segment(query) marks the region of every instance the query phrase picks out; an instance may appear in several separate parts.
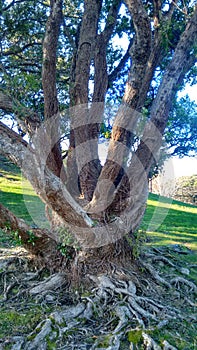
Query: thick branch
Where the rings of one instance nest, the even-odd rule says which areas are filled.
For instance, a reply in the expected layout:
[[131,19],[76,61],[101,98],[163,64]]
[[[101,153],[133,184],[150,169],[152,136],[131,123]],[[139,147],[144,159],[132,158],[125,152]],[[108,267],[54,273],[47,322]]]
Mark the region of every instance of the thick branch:
[[[2,127],[0,141],[0,148],[4,155],[12,159],[16,164],[22,168],[26,177],[31,183],[37,193],[40,197],[59,217],[63,227],[67,228],[77,239],[81,244],[83,248],[92,248],[97,247],[114,242],[119,239],[128,232],[131,227],[135,229],[144,211],[145,206],[141,206],[140,201],[137,207],[135,202],[129,213],[125,212],[122,218],[114,221],[106,225],[101,225],[95,226],[91,219],[87,215],[85,211],[74,201],[59,178],[46,168],[45,161],[44,147],[38,149],[38,151],[29,149],[24,141],[20,142],[18,135],[13,132],[8,133],[7,127]],[[28,227],[21,221],[19,221],[8,212],[2,209],[2,213],[0,222],[3,226],[7,220],[12,223],[13,228],[17,226],[23,236],[24,241],[28,240],[27,233]],[[39,130],[38,140],[46,146],[46,140]],[[59,240],[58,232],[53,232],[53,238],[57,243]],[[45,231],[43,239],[43,244],[47,243],[44,239],[50,234]],[[41,231],[34,231],[38,237]],[[43,247],[40,248],[43,252]]]
[[[96,212],[103,208],[103,202],[105,206],[110,203],[112,195],[114,191],[114,186],[117,187],[123,175],[124,171],[125,161],[128,155],[131,144],[132,137],[132,133],[135,127],[138,117],[137,113],[140,91],[143,85],[143,81],[147,63],[150,55],[151,50],[152,38],[150,21],[141,1],[141,0],[129,0],[125,1],[132,16],[135,30],[135,35],[133,44],[130,53],[132,57],[132,64],[127,83],[125,93],[123,98],[123,102],[117,113],[113,127],[111,140],[110,141],[107,158],[106,162],[99,177],[97,186],[94,193],[92,201],[89,205],[89,210]],[[102,187],[102,196],[100,192]],[[119,147],[122,143],[123,147]]]
[[[148,174],[151,165],[160,147],[163,134],[167,123],[172,102],[179,86],[182,82],[186,73],[196,61],[195,53],[193,52],[194,46],[197,40],[197,5],[194,12],[194,13],[187,25],[185,30],[181,36],[180,40],[175,50],[172,60],[167,68],[155,99],[151,109],[151,116],[150,120],[145,127],[142,139],[136,152],[136,156],[142,167],[144,172]],[[130,172],[132,173],[133,164],[131,161]]]
[[[10,144],[21,144],[21,147],[26,146],[24,147],[28,147],[28,143],[18,134],[14,131],[12,130],[0,121],[0,133],[2,141],[4,135],[8,137],[9,139],[9,145],[6,146],[9,148]],[[2,151],[5,148],[2,145],[4,144],[2,143],[0,143]],[[9,155],[9,152],[8,153]]]
[[90,72],[90,65],[92,57],[94,52],[95,46],[95,42],[97,31],[99,14],[101,9],[101,0],[84,0],[84,12],[80,28],[80,32],[75,69],[75,81],[74,86],[70,93],[71,99],[71,105],[78,105],[83,104],[88,102],[88,88]]
[[121,1],[114,0],[109,11],[107,18],[105,27],[101,34],[97,35],[95,48],[94,61],[94,69],[95,73],[94,76],[94,89],[92,101],[95,102],[105,102],[105,97],[107,90],[108,85],[107,62],[106,58],[107,50],[107,46],[111,37],[117,21],[117,17],[120,9]]
[[42,81],[44,96],[45,110],[44,108],[45,114],[46,119],[53,117],[58,111],[58,105],[56,85],[56,63],[57,47],[59,35],[60,25],[62,18],[62,0],[53,1],[51,3],[51,12],[47,22],[45,36],[43,44],[43,58],[42,77]]
[[[196,60],[195,52],[191,53],[197,39],[197,11],[196,9],[193,15],[180,39],[171,62],[167,68],[158,92],[151,109],[151,120],[146,124],[143,135],[137,150],[133,156],[129,167],[127,170],[127,176],[123,176],[121,184],[115,195],[115,199],[109,210],[113,210],[117,203],[124,202],[127,206],[135,197],[135,193],[140,193],[144,183],[145,189],[147,182],[148,175],[151,166],[154,160],[157,160],[158,154],[157,154],[162,142],[162,137],[166,126],[172,101],[188,70],[195,64]],[[128,177],[130,184],[130,193],[125,193],[125,188],[128,187]],[[141,201],[145,203],[146,199],[146,195],[141,197]],[[140,181],[142,183],[139,188]]]
[[91,220],[86,213],[75,201],[67,190],[62,181],[49,170],[46,165],[47,156],[50,151],[50,140],[48,140],[45,130],[40,128],[32,143],[34,144],[34,149],[30,148],[26,142],[16,133],[0,122],[0,152],[8,158],[12,160],[15,164],[21,168],[25,176],[31,183],[35,191],[44,203],[45,202],[52,210],[52,211],[57,213],[63,226],[69,227],[73,227],[73,234],[75,233],[75,229],[78,229],[80,235],[80,228],[87,227],[91,227],[93,224]]
[[135,35],[133,44],[130,51],[132,59],[132,66],[129,75],[125,93],[123,99],[124,102],[128,104],[131,108],[136,109],[137,107],[140,90],[142,85],[147,62],[150,54],[152,37],[150,20],[142,4],[141,0],[125,0],[126,5],[127,5],[132,17],[133,22],[135,31]]
[[[25,248],[26,248],[33,254],[47,257],[47,262],[49,257],[50,251],[54,249],[57,244],[57,242],[52,238],[52,234],[48,231],[43,229],[33,228],[26,224],[22,219],[18,218],[10,211],[1,204],[0,205],[0,227],[2,228],[9,227],[13,231],[17,232],[20,237],[21,241]],[[34,245],[30,240],[30,234],[34,236]]]
[[[88,103],[89,91],[89,82],[91,62],[94,56],[99,16],[101,10],[102,0],[86,0],[84,3],[84,12],[80,29],[78,48],[76,55],[73,62],[72,77],[74,81],[73,85],[70,90],[71,106],[75,106],[72,111],[71,124],[72,131],[70,137],[70,150],[68,160],[69,167],[67,167],[68,183],[69,188],[78,188],[78,173],[80,178],[80,185],[86,199],[90,200],[95,187],[95,183],[100,172],[100,167],[99,162],[95,162],[87,164],[81,172],[81,163],[87,163],[84,159],[98,159],[98,155],[92,156],[92,154],[97,154],[97,147],[95,142],[94,150],[87,144],[86,152],[83,154],[83,160],[79,159],[79,155],[74,153],[77,152],[77,145],[81,144],[86,140],[92,138],[92,135],[98,135],[98,125],[92,126],[94,127],[88,125],[90,122],[88,110],[83,106]],[[104,78],[104,90],[106,85],[106,72],[104,77],[99,82],[97,78],[98,85],[101,83]],[[75,127],[75,124],[80,120],[83,125],[80,129]],[[101,93],[103,96],[103,88]]]
[[[51,10],[46,26],[46,30],[43,45],[43,55],[42,78],[42,82],[44,97],[44,110],[45,120],[54,119],[59,110],[57,94],[56,81],[56,71],[57,49],[60,27],[62,19],[62,0],[51,0]],[[61,153],[61,148],[59,140],[60,139],[59,132],[59,122],[56,117],[56,123],[53,123],[53,128],[49,127],[47,131],[49,137],[51,141],[51,151],[48,156],[47,163],[48,166],[55,175],[59,177],[61,176],[65,181],[65,173]]]

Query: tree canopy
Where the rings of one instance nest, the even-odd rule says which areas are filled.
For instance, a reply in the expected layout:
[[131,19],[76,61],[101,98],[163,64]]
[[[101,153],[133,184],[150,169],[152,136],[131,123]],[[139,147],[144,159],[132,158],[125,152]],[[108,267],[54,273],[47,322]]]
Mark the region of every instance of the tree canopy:
[[183,202],[184,202],[197,205],[197,175],[192,175],[194,176],[183,176],[177,179],[175,186],[175,189],[173,195],[174,198]]
[[[195,138],[195,114],[190,120],[185,118],[185,107],[172,109],[177,92],[183,85],[185,79],[195,82],[196,68],[197,8],[192,1],[177,1],[111,0],[107,1],[97,0],[71,1],[67,0],[35,1],[14,0],[1,2],[1,71],[0,106],[2,118],[0,124],[0,152],[13,161],[20,167],[33,186],[36,192],[46,204],[46,211],[53,227],[62,226],[71,231],[83,247],[97,247],[117,240],[127,233],[134,232],[139,225],[144,213],[148,192],[147,178],[153,163],[157,160],[166,126],[168,125],[166,137],[173,148],[174,153],[185,154],[181,150],[183,146],[192,149]],[[111,113],[114,121],[109,134],[110,140],[105,165],[101,164],[98,154],[98,144],[103,122]],[[62,141],[69,132],[69,148],[65,155],[66,163],[62,154]],[[53,239],[58,242],[60,238],[59,232],[53,229]],[[179,145],[172,136],[171,128],[179,135]],[[186,108],[192,108],[192,104],[188,100]],[[106,105],[106,101],[111,101],[112,105]],[[17,125],[18,133],[12,126]],[[183,134],[184,142],[180,141]]]

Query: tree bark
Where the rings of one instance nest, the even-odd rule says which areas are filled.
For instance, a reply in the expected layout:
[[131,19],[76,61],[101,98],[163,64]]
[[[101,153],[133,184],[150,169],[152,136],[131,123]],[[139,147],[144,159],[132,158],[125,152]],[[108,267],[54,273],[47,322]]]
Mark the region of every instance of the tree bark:
[[[194,13],[186,27],[175,50],[174,55],[166,70],[150,112],[151,118],[146,124],[144,130],[140,143],[135,153],[132,158],[129,166],[120,186],[119,191],[116,191],[114,201],[109,209],[110,212],[117,211],[117,204],[121,202],[125,203],[127,197],[132,198],[134,190],[135,193],[137,187],[136,180],[144,178],[144,182],[148,181],[148,176],[151,166],[155,159],[157,160],[158,154],[167,122],[171,105],[177,91],[178,87],[182,82],[188,70],[194,65],[197,60],[193,52],[193,46],[197,39],[197,7],[196,5]],[[125,187],[128,181],[128,177],[130,182],[130,193],[126,195],[122,195],[125,191]],[[121,207],[124,207],[123,203]]]
[[[57,246],[57,242],[54,239],[51,232],[47,230],[37,228],[33,228],[25,223],[22,219],[16,217],[10,210],[6,208],[0,203],[0,226],[2,229],[6,227],[11,230],[17,233],[21,240],[21,242],[27,250],[31,252],[32,254],[39,255],[43,256],[45,251],[49,253],[51,248]],[[30,242],[30,233],[32,236],[32,240],[35,242]]]
[[[77,106],[87,103],[89,95],[88,88],[91,60],[94,60],[94,88],[92,102],[92,107],[87,113],[87,124],[80,128],[76,128],[74,120],[71,124],[73,129],[74,139],[70,148],[70,156],[67,163],[71,164],[71,159],[76,159],[81,188],[85,198],[90,202],[99,176],[101,171],[101,167],[98,155],[98,143],[100,124],[102,120],[103,110],[101,103],[104,103],[106,93],[108,85],[108,81],[106,55],[107,45],[110,39],[116,23],[121,1],[114,0],[111,5],[103,32],[98,35],[97,30],[98,22],[101,9],[102,1],[93,1],[85,2],[85,7],[84,14],[80,30],[79,44],[75,64],[75,78],[74,87],[70,97],[72,97],[71,104]],[[90,140],[91,147],[88,150],[88,143],[86,143],[86,150],[84,154],[75,154],[78,146],[87,140]],[[84,107],[83,105],[81,113],[77,107],[78,115],[78,120],[81,115],[85,118],[83,111]],[[92,115],[93,117],[97,112],[97,121],[92,123]],[[84,161],[80,159],[82,156]]]
[[61,180],[46,167],[46,160],[50,146],[46,144],[45,132],[40,127],[34,141],[34,147],[32,147],[25,142],[19,135],[1,123],[0,124],[0,145],[1,153],[12,160],[17,165],[21,168],[25,176],[31,183],[35,191],[42,200],[45,203],[59,216],[60,222],[62,221],[65,226],[77,226],[81,227],[92,226],[93,224],[91,220],[83,209],[77,204],[69,193]]
[[[162,136],[164,132],[167,121],[172,99],[177,89],[177,84],[182,71],[187,65],[189,54],[188,52],[192,50],[192,46],[196,40],[196,25],[195,23],[196,9],[186,28],[175,51],[172,61],[169,66],[160,86],[158,93],[151,110],[151,117],[150,122],[147,122],[144,130],[142,139],[128,169],[126,164],[123,161],[130,147],[128,140],[132,138],[132,133],[135,129],[136,120],[139,120],[140,114],[135,110],[130,110],[123,104],[119,110],[115,120],[112,132],[112,139],[110,143],[107,160],[103,168],[96,187],[93,198],[87,207],[88,213],[100,213],[102,217],[104,211],[112,213],[114,209],[118,216],[118,206],[120,211],[124,209],[127,197],[131,197],[134,190],[135,193],[136,184],[135,177],[138,179],[142,177],[145,183],[147,180],[148,173],[153,161],[157,156],[158,149],[160,148]],[[139,90],[135,99],[135,90],[131,87],[137,77],[133,80],[129,80],[129,91],[127,87],[123,100],[134,105],[136,103],[137,108],[139,108],[138,102],[142,103],[141,96]],[[139,66],[139,77],[143,83],[143,78],[140,73],[149,78],[149,85],[152,76],[145,68],[142,73],[142,67]],[[141,88],[143,96],[145,97],[144,87],[142,82]],[[139,26],[139,18],[136,14],[138,26]],[[147,48],[151,41],[146,47],[143,43],[142,48]],[[130,97],[134,93],[134,100]],[[124,179],[120,182],[124,174]],[[147,57],[149,63],[149,54]],[[153,56],[151,59],[153,65]],[[138,59],[136,55],[136,63]],[[136,7],[134,13],[136,13]]]
[[[136,33],[135,35],[133,44],[131,49],[132,63],[123,99],[123,102],[118,111],[115,120],[109,145],[107,158],[98,181],[92,200],[88,207],[89,212],[98,212],[107,208],[113,200],[114,190],[118,185],[124,173],[124,169],[126,165],[127,158],[131,147],[134,129],[138,119],[139,115],[137,112],[139,108],[138,104],[140,97],[140,91],[143,85],[143,81],[147,65],[151,50],[152,38],[150,20],[140,0],[138,1],[125,1],[131,13]],[[102,187],[102,194],[100,192]]]
[[[138,226],[143,216],[148,195],[147,176],[152,160],[156,157],[168,117],[171,101],[186,71],[194,61],[195,54],[193,46],[197,38],[197,7],[189,21],[183,34],[176,48],[172,59],[166,71],[151,110],[150,120],[146,123],[140,144],[136,151],[133,155],[129,166],[124,158],[130,147],[130,142],[135,125],[140,116],[138,110],[142,103],[141,95],[145,96],[142,78],[147,76],[147,67],[143,68],[149,61],[151,53],[144,52],[146,58],[141,54],[153,42],[149,34],[145,36],[144,42],[140,43],[144,28],[150,29],[150,23],[139,0],[135,1],[127,1],[131,9],[134,22],[136,26],[136,35],[133,55],[134,59],[124,98],[114,123],[112,141],[107,159],[109,167],[102,171],[89,211],[94,219],[90,218],[85,210],[80,207],[70,194],[59,177],[51,171],[50,165],[47,161],[51,146],[51,118],[49,118],[49,126],[41,125],[36,132],[29,144],[17,134],[2,123],[0,123],[0,148],[2,153],[11,159],[23,170],[26,177],[31,183],[39,196],[57,215],[63,227],[76,237],[84,249],[93,247],[97,247],[114,242],[130,231],[134,231]],[[99,122],[86,104],[73,106],[72,126],[74,133],[73,144],[77,153],[78,170],[83,170],[84,160],[92,161],[92,146],[87,124],[93,123],[96,127]],[[84,54],[89,53],[88,59],[90,64],[92,55],[91,44],[82,41],[78,49],[80,53],[84,46]],[[91,141],[97,140],[99,130],[95,129]],[[54,240],[59,242],[59,233],[54,231]],[[86,144],[88,145],[86,158],[79,155],[84,153]],[[99,3],[90,1],[86,3],[87,7]],[[138,44],[142,45],[144,50],[137,52]],[[55,109],[57,100],[50,108],[50,112]],[[7,108],[11,108],[10,101],[6,100]],[[92,12],[96,24],[99,19]],[[86,89],[84,93],[78,97],[83,99],[86,94]],[[114,206],[119,198],[118,209]],[[154,61],[152,56],[151,61],[154,65],[158,58]],[[52,92],[55,93],[55,79]],[[103,92],[106,86],[105,81],[102,88]],[[95,33],[96,25],[91,33]],[[126,187],[126,196],[123,194]],[[89,19],[84,16],[84,21]],[[134,83],[137,79],[137,87]],[[81,92],[77,88],[76,93]],[[46,97],[50,95],[46,91]],[[130,108],[136,106],[135,110]],[[85,70],[86,75],[90,74]],[[122,192],[122,197],[118,196]],[[149,80],[151,75],[149,71]]]
[[[60,27],[62,20],[62,0],[51,0],[50,5],[50,14],[46,26],[46,30],[43,45],[43,54],[42,77],[42,82],[44,97],[44,116],[46,121],[50,121],[46,123],[47,131],[48,136],[51,141],[51,149],[48,156],[47,161],[47,165],[56,176],[61,177],[65,182],[65,173],[62,159],[61,150],[59,130],[59,121],[57,117],[59,111],[57,94],[56,83],[56,63],[57,49]],[[54,124],[54,117],[56,122]],[[52,128],[51,126],[51,119],[52,121]]]
[[[84,113],[85,110],[88,111],[87,107],[89,94],[89,86],[90,68],[94,53],[96,36],[97,33],[98,21],[102,3],[102,0],[92,0],[90,1],[84,1],[84,12],[82,21],[80,27],[80,33],[76,56],[76,60],[74,62],[74,71],[72,71],[73,79],[73,85],[70,90],[70,106],[72,107],[71,124],[71,142],[67,162],[69,166],[67,169],[67,184],[68,188],[74,187],[76,193],[77,192],[78,182],[80,177],[80,186],[85,198],[89,200],[91,196],[91,187],[95,184],[94,174],[90,172],[90,165],[85,161],[84,156],[92,160],[91,151],[90,147],[86,144],[86,154],[83,155],[83,162],[84,166],[82,171],[80,171],[81,161],[77,152],[77,146],[78,146],[88,139],[88,125],[89,116]],[[75,128],[76,123],[80,123],[80,118],[83,118],[82,128]],[[73,175],[69,167],[74,171]],[[89,187],[87,187],[87,182],[88,180]],[[75,110],[74,106],[78,106]],[[86,123],[83,123],[85,119]]]

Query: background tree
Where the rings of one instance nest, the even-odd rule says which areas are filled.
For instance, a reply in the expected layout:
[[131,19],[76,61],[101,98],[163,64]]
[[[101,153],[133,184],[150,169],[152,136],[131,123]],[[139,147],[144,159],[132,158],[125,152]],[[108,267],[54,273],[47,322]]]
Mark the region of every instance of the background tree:
[[175,185],[175,189],[173,195],[174,198],[183,202],[189,203],[192,204],[196,204],[197,202],[197,175],[192,175],[194,176],[185,176],[178,178]]
[[196,156],[197,148],[197,137],[196,139],[197,131],[197,107],[194,101],[191,101],[188,96],[182,98],[174,103],[174,107],[170,114],[168,124],[166,128],[165,136],[165,140],[167,144],[169,149],[168,151],[171,156],[177,156],[181,157],[189,155],[192,156]]
[[[111,1],[92,0],[71,2],[59,0],[51,0],[50,2],[22,1],[2,2],[1,11],[1,77],[0,106],[3,118],[0,124],[0,151],[18,165],[37,193],[46,204],[48,214],[56,228],[41,238],[42,245],[36,244],[34,250],[39,246],[39,253],[48,243],[47,235],[57,243],[64,238],[58,227],[62,227],[77,240],[82,249],[94,248],[120,241],[125,242],[122,238],[126,234],[133,235],[143,216],[148,194],[148,175],[152,164],[157,157],[174,98],[187,73],[193,68],[196,62],[197,8],[189,2],[183,4],[176,1],[170,3],[157,1],[152,3],[139,0]],[[113,93],[113,85],[124,70],[128,66],[128,74],[122,99],[115,114],[106,161],[102,168],[98,155],[98,144],[100,129],[105,111],[105,99],[110,88]],[[121,56],[113,49],[117,33],[120,37],[124,32],[129,38],[128,50]],[[61,138],[69,124],[70,131],[70,142],[66,166],[63,163],[61,151]],[[1,206],[1,224],[9,219],[20,231],[22,223]],[[10,116],[20,128],[20,133],[16,133],[5,122],[5,116]],[[134,144],[139,125],[144,126],[140,130],[140,142],[129,160],[131,148]],[[154,100],[150,102],[150,94],[156,81],[156,86]],[[27,142],[22,138],[21,131],[28,135]],[[144,114],[144,107],[148,112]]]

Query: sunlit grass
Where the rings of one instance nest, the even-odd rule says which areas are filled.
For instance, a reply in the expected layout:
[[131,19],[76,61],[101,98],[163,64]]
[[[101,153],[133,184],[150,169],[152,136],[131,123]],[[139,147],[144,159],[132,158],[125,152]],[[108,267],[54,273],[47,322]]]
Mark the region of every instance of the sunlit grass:
[[45,216],[45,206],[36,194],[31,185],[21,174],[16,167],[14,169],[12,165],[8,164],[5,171],[5,165],[2,170],[0,165],[0,202],[9,209],[17,216],[23,219],[28,223],[32,225],[36,225],[42,227],[49,227],[47,220]]
[[179,244],[187,247],[193,250],[197,251],[197,207],[186,203],[175,201],[171,199],[155,195],[156,194],[150,194],[147,204],[147,208],[141,227],[148,231],[149,240],[148,245],[155,246],[162,246],[175,244]]
[[196,213],[197,215],[197,207],[189,204],[176,201],[174,201],[170,198],[160,197],[162,196],[157,196],[157,198],[153,200],[152,198],[153,194],[150,194],[150,198],[148,200],[148,205],[156,206],[163,209],[163,208],[177,210],[183,212]]

